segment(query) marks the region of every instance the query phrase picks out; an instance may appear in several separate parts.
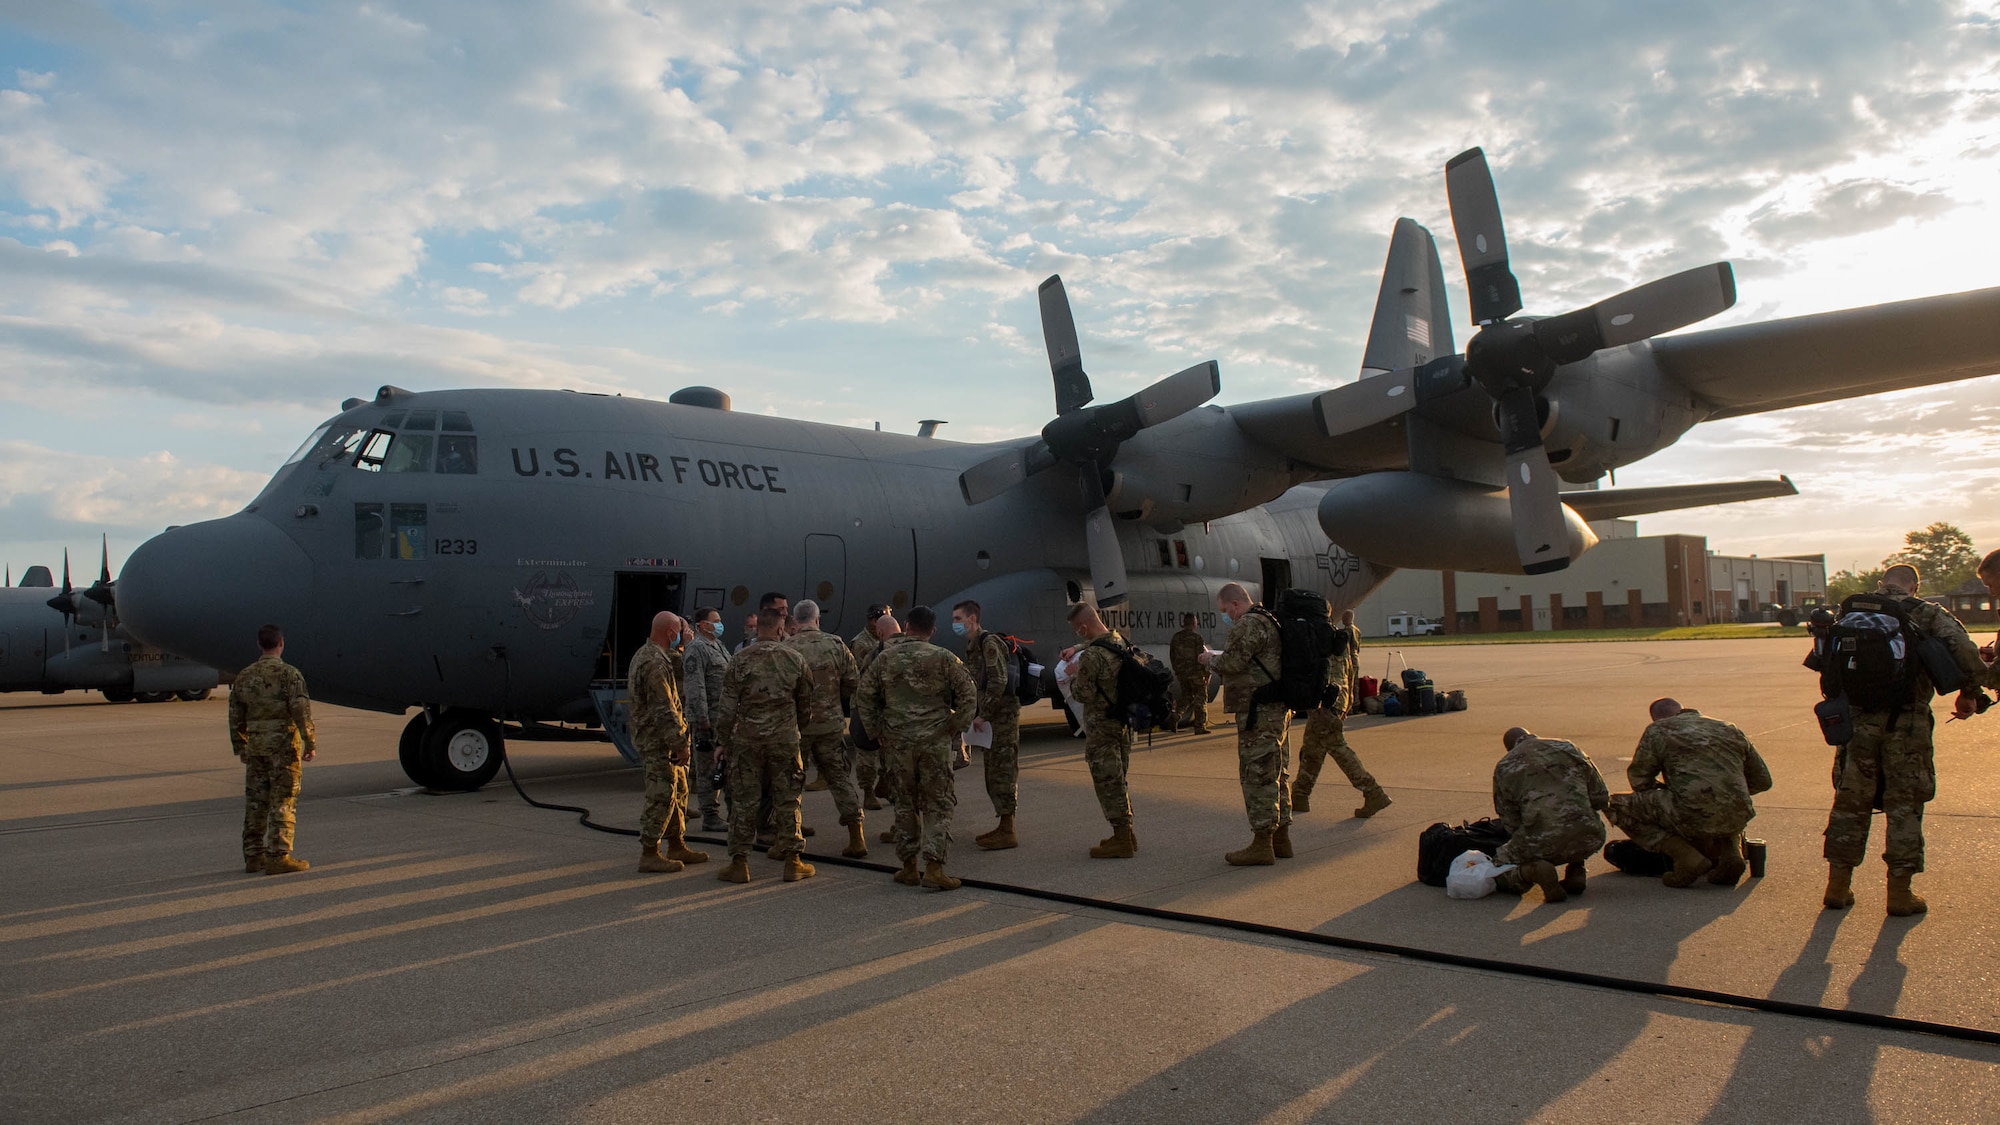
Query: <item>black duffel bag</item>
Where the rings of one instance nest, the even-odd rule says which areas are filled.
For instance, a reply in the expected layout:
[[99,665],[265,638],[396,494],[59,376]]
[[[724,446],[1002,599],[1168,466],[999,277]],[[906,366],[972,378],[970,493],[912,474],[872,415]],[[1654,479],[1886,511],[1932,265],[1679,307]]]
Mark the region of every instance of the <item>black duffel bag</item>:
[[1479,850],[1492,858],[1511,835],[1497,818],[1486,818],[1454,825],[1438,822],[1425,829],[1420,835],[1417,873],[1420,881],[1431,886],[1444,887],[1453,860],[1468,850]]

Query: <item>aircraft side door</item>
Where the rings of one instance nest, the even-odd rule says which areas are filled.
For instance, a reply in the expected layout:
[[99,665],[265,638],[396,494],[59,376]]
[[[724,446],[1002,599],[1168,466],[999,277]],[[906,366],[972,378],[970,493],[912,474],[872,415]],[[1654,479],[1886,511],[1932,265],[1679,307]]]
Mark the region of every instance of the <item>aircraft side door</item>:
[[800,588],[805,596],[817,602],[821,608],[822,630],[845,636],[844,608],[846,593],[846,546],[841,536],[830,534],[808,534],[804,540],[804,578]]

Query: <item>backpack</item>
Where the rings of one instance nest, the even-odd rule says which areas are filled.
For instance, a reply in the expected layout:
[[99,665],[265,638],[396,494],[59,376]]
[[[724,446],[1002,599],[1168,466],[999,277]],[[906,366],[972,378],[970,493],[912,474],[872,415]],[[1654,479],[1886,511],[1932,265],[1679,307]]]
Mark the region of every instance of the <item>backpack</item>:
[[1030,666],[1040,664],[1030,646],[1033,642],[1005,634],[995,634],[1005,642],[1009,655],[1006,690],[1012,694],[1024,705],[1035,703],[1045,697],[1044,686],[1041,676],[1030,670]]
[[1908,705],[1926,701],[1918,697],[1918,672],[1927,668],[1946,673],[1936,684],[1940,691],[1956,691],[1966,679],[1949,660],[1948,652],[1929,652],[1922,649],[1943,649],[1942,643],[1924,634],[1908,616],[1917,599],[1878,594],[1854,594],[1843,600],[1834,624],[1827,629],[1827,650],[1822,658],[1821,689],[1828,699],[1845,693],[1853,705],[1866,711],[1895,712]]
[[1420,881],[1430,886],[1445,887],[1452,860],[1467,850],[1478,850],[1492,858],[1511,835],[1497,818],[1486,818],[1454,825],[1438,822],[1425,829],[1420,835],[1417,874]]
[[1116,654],[1120,660],[1114,699],[1106,701],[1105,719],[1140,732],[1170,726],[1175,713],[1171,695],[1174,682],[1172,671],[1166,664],[1135,646],[1120,647],[1102,638],[1090,643]]
[[1331,703],[1329,660],[1345,655],[1350,640],[1344,631],[1333,628],[1326,598],[1311,590],[1291,589],[1280,595],[1276,613],[1261,608],[1251,610],[1271,618],[1278,628],[1280,641],[1280,667],[1274,676],[1269,668],[1262,669],[1273,679],[1255,690],[1251,699],[1257,704],[1279,702],[1300,715]]

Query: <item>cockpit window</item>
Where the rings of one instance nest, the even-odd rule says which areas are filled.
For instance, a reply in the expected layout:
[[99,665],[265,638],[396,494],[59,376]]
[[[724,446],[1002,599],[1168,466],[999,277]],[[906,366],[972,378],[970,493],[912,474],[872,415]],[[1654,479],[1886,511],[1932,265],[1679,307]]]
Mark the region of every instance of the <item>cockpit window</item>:
[[402,426],[405,416],[404,412],[395,412],[385,416],[379,424],[381,429],[394,430]]
[[[477,440],[467,414],[456,411],[442,412],[445,434],[436,433],[440,411],[410,411],[385,415],[379,426],[363,435],[358,429],[348,432],[343,452],[352,451],[354,466],[367,472],[418,473],[434,471],[447,474],[474,475],[478,472]],[[329,436],[320,442],[324,445],[333,440]]]
[[355,466],[366,471],[375,472],[381,471],[388,453],[394,441],[395,435],[387,430],[378,429],[369,433],[356,454]]
[[477,438],[470,434],[446,433],[440,437],[437,458],[437,472],[444,474],[476,474],[478,470],[477,457]]
[[308,452],[314,449],[332,426],[331,422],[320,425],[283,464],[287,466],[296,463],[304,458]]
[[407,420],[401,428],[406,431],[430,431],[436,429],[436,411],[415,411],[410,413]]
[[474,429],[466,412],[456,411],[444,411],[443,416],[443,430],[449,432],[470,433]]
[[391,473],[412,472],[429,472],[435,436],[427,433],[414,433],[404,430],[390,445],[382,467],[383,471]]

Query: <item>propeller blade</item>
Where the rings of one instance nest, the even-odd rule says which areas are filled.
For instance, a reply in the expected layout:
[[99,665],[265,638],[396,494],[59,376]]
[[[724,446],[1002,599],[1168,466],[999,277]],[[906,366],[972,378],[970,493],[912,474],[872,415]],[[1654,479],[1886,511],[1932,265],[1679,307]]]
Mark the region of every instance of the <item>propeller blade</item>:
[[1128,599],[1127,578],[1123,554],[1116,535],[1114,519],[1108,508],[1102,480],[1103,468],[1093,461],[1080,466],[1083,495],[1088,512],[1085,523],[1085,537],[1094,591],[1100,608],[1118,605]]
[[1538,445],[1508,456],[1507,473],[1508,495],[1517,549],[1525,574],[1548,573],[1566,568],[1570,563],[1567,526],[1559,496],[1558,479],[1551,468],[1544,447]]
[[1158,381],[1109,409],[1114,411],[1129,406],[1137,420],[1137,429],[1143,429],[1163,423],[1201,406],[1220,392],[1219,367],[1214,361],[1206,361]]
[[99,583],[109,583],[111,578],[108,565],[108,534],[101,534],[101,565]]
[[1388,421],[1413,409],[1417,403],[1416,370],[1407,368],[1385,374],[1368,377],[1326,391],[1315,399],[1314,408],[1323,432],[1330,437],[1365,429]]
[[66,595],[70,593],[73,589],[71,579],[70,564],[67,549],[65,547],[64,556],[64,567],[63,576],[62,593]]
[[1475,147],[1451,159],[1446,166],[1447,192],[1453,224],[1467,278],[1473,321],[1480,324],[1507,318],[1522,308],[1518,282],[1509,268],[1505,237],[1496,190],[1482,149]]
[[1038,292],[1043,333],[1054,381],[1058,416],[1074,412],[1092,401],[1095,395],[1082,365],[1075,324],[1064,286],[1059,275],[1052,275],[1040,285]]
[[1733,306],[1736,296],[1732,267],[1726,262],[1698,267],[1635,287],[1587,308],[1534,322],[1535,336],[1549,358],[1558,364],[1575,362],[1599,350],[1640,341],[1709,318]]

